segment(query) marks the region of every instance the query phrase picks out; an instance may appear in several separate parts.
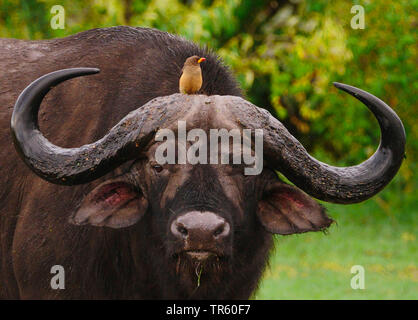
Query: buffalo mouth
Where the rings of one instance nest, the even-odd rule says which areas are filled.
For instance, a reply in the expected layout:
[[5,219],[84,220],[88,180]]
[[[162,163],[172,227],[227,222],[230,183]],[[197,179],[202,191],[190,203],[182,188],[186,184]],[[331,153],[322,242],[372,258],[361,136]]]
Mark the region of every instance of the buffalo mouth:
[[224,257],[223,253],[217,251],[206,249],[185,249],[175,252],[173,256],[175,258],[181,257],[179,258],[186,258],[187,260],[198,261],[214,260],[218,260]]
[[219,259],[219,255],[216,253],[212,251],[200,250],[187,250],[183,252],[186,255],[190,258],[194,260],[201,261],[205,261],[209,259],[210,258],[215,258]]
[[228,255],[226,255],[224,251],[209,249],[182,249],[177,251],[171,255],[172,259],[178,264],[179,263],[186,266],[191,266],[202,265],[209,266],[220,265],[226,263],[229,259]]
[[204,249],[184,249],[172,255],[172,257],[175,261],[174,265],[175,265],[176,274],[189,275],[194,279],[201,271],[205,277],[210,276],[218,275],[225,272],[229,270],[230,257],[226,255],[222,252]]

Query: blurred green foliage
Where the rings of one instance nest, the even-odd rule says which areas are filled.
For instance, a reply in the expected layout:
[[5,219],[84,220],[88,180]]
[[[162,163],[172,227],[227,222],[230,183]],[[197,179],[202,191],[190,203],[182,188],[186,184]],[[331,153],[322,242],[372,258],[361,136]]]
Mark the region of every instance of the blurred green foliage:
[[[0,37],[11,37],[25,39],[47,39],[65,36],[93,28],[126,25],[151,27],[177,34],[211,48],[218,53],[231,68],[240,82],[248,100],[271,111],[303,144],[309,152],[321,160],[336,165],[355,165],[373,154],[379,142],[378,125],[371,113],[357,100],[333,87],[331,82],[336,81],[356,86],[372,93],[390,105],[402,119],[407,133],[407,158],[390,187],[366,203],[347,207],[326,205],[341,226],[333,242],[314,233],[286,239],[279,248],[280,255],[272,257],[272,267],[266,274],[258,298],[277,297],[276,285],[289,290],[280,291],[283,298],[361,298],[360,293],[354,293],[349,287],[340,292],[331,292],[336,288],[347,287],[349,272],[339,273],[341,267],[345,270],[359,259],[365,266],[369,265],[377,271],[370,276],[376,278],[371,285],[381,287],[363,296],[370,298],[416,298],[416,220],[418,183],[414,173],[418,156],[418,137],[417,96],[418,82],[417,61],[418,0],[379,1],[277,0],[92,0],[0,0]],[[65,30],[53,30],[50,26],[51,8],[58,3],[66,9]],[[352,29],[350,23],[354,15],[350,10],[357,3],[365,8],[365,29]],[[318,285],[325,277],[331,281],[328,287]],[[346,256],[347,251],[358,255],[353,259]],[[385,274],[387,270],[392,272],[391,279]],[[297,274],[296,278],[288,275],[290,271]],[[334,251],[336,242],[342,247]],[[299,260],[300,255],[306,255],[306,259]]]

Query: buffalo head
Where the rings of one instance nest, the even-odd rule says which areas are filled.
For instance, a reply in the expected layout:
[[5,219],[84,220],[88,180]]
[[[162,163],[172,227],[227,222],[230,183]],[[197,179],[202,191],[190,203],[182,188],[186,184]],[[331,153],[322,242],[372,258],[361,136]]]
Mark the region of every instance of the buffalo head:
[[[377,118],[381,131],[381,142],[375,154],[363,163],[350,167],[334,167],[314,159],[280,122],[267,111],[257,107],[242,98],[233,96],[173,95],[156,98],[128,114],[100,140],[78,148],[64,149],[50,143],[39,131],[37,117],[42,99],[52,87],[67,79],[79,76],[97,73],[97,69],[77,68],[57,71],[41,77],[24,90],[16,103],[11,124],[15,146],[25,163],[40,177],[53,183],[67,185],[87,183],[99,178],[126,162],[132,161],[130,169],[123,174],[100,184],[85,197],[70,219],[74,223],[119,228],[131,226],[140,220],[146,224],[150,237],[160,249],[165,262],[172,266],[171,270],[192,286],[193,278],[189,275],[202,273],[212,275],[212,282],[221,281],[231,270],[232,261],[243,264],[254,257],[247,250],[246,245],[260,248],[267,241],[268,233],[287,234],[323,230],[333,223],[320,205],[306,194],[325,201],[340,203],[355,203],[369,198],[381,190],[396,174],[404,157],[405,135],[403,125],[393,110],[380,100],[365,91],[343,84],[334,84],[363,102]],[[264,168],[259,175],[244,175],[244,164],[160,164],[155,157],[156,150],[163,142],[153,139],[159,129],[166,128],[176,131],[178,120],[186,121],[188,129],[200,128],[207,132],[214,128],[263,130]],[[274,170],[279,171],[304,192],[279,180]]]

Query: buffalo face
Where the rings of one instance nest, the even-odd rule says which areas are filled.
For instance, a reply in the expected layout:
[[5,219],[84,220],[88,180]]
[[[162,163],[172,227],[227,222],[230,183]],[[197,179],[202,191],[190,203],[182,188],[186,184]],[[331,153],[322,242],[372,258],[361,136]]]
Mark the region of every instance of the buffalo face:
[[244,165],[180,164],[158,164],[155,158],[155,152],[160,143],[151,143],[144,155],[133,163],[125,174],[102,183],[88,194],[72,218],[73,223],[117,228],[128,227],[138,222],[146,224],[147,234],[152,235],[151,241],[158,246],[165,265],[169,265],[173,275],[179,279],[179,286],[184,287],[187,293],[192,294],[199,280],[202,291],[208,286],[216,286],[227,279],[236,266],[249,259],[253,259],[259,252],[268,251],[271,245],[269,233],[286,234],[323,230],[332,223],[318,203],[298,189],[280,181],[270,168],[265,168],[260,175],[245,175]]

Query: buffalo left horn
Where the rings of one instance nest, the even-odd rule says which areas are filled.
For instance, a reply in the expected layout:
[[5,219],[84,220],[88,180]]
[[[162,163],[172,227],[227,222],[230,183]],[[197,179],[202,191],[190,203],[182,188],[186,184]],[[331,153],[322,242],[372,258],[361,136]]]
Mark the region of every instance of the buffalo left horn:
[[93,143],[76,148],[61,148],[48,141],[39,130],[38,121],[38,113],[42,100],[51,88],[64,81],[76,77],[99,73],[99,69],[93,68],[72,68],[57,71],[44,75],[33,82],[20,94],[14,107],[11,122],[11,132],[15,146],[20,156],[33,172],[42,178],[55,184],[70,185],[86,183],[94,180],[104,175],[128,160],[136,158],[141,150],[152,138],[156,131],[168,121],[173,120],[182,113],[174,102],[168,109],[163,103],[159,108],[145,106],[133,111],[126,116],[101,139]]

